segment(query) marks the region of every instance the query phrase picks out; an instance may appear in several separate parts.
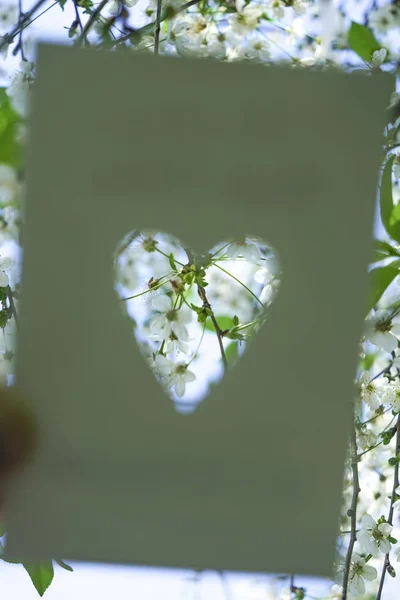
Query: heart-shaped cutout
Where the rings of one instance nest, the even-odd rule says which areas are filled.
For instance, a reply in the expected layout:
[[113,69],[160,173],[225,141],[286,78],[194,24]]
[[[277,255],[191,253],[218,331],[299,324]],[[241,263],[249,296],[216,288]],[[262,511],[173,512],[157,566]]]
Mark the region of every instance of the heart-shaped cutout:
[[282,270],[276,252],[262,239],[246,236],[241,240],[225,240],[217,244],[205,254],[197,254],[169,234],[152,230],[130,232],[119,244],[114,257],[116,277],[115,289],[118,293],[123,313],[132,319],[136,339],[142,354],[168,396],[173,400],[177,411],[188,414],[195,410],[199,402],[206,398],[212,388],[235,363],[245,350],[246,345],[262,326],[267,317],[268,308],[276,297],[282,275]]

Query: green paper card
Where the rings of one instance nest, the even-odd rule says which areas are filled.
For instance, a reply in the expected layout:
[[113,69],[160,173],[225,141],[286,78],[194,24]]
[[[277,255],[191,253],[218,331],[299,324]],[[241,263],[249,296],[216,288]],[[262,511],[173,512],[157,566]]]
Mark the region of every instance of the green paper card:
[[[351,415],[358,350],[367,304],[367,268],[372,252],[372,228],[386,106],[395,81],[390,75],[368,76],[255,65],[110,52],[40,44],[33,101],[22,243],[24,248],[16,384],[37,415],[41,429],[41,445],[35,458],[9,489],[7,556],[33,561],[49,558],[205,569],[253,571],[331,576],[339,523],[345,455]],[[266,323],[235,366],[191,415],[179,414],[147,366],[121,312],[114,286],[113,252],[127,231],[150,228],[170,233],[201,254],[221,240],[252,235],[267,240],[278,253],[284,276]]]

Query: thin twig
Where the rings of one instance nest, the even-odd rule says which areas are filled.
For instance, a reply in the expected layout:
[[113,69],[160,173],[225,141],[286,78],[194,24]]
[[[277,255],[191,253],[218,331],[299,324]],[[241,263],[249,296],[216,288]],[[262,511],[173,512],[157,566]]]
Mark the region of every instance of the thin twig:
[[77,4],[77,0],[73,0],[75,10],[76,20],[80,27],[81,32],[83,31],[83,27],[80,16]]
[[[393,525],[393,516],[394,510],[393,505],[396,500],[396,493],[395,491],[399,484],[399,464],[398,461],[395,465],[394,470],[393,485],[388,518],[386,523]],[[381,577],[377,594],[376,600],[380,600],[383,588],[386,573],[390,564],[389,557],[389,553],[385,554],[384,564],[382,570]],[[395,457],[400,456],[400,413],[397,418],[397,427],[396,438]]]
[[86,40],[89,31],[97,19],[103,9],[109,0],[102,0],[90,16],[85,25],[80,35],[77,39],[76,43],[79,44]]
[[355,425],[353,420],[352,424],[350,440],[352,458],[351,462],[353,478],[353,493],[350,511],[351,527],[351,533],[346,557],[343,583],[342,600],[347,600],[347,592],[351,561],[352,554],[354,545],[357,538],[356,535],[356,516],[358,499],[358,495],[360,491],[358,471],[358,463],[357,446]]
[[[21,59],[26,62],[26,58],[24,54],[23,46],[22,33],[22,29],[19,34],[19,40],[17,46],[15,50],[15,56],[19,48],[21,55]],[[23,22],[23,21],[22,0],[18,0],[19,14],[18,20],[19,22]]]
[[19,326],[19,322],[17,313],[13,297],[12,291],[9,285],[8,285],[6,289],[10,305],[10,308],[15,320],[17,328]]
[[[36,19],[30,20],[31,18],[37,11],[47,0],[38,0],[38,2],[32,7],[30,11],[25,14],[22,19],[20,19],[11,31],[3,36],[3,40],[0,44],[0,53],[5,46],[11,44],[14,38],[18,34]],[[59,2],[55,2],[52,6],[53,6]],[[47,11],[43,11],[42,14]],[[26,21],[30,21],[27,24]],[[52,7],[49,7],[47,10]]]
[[[204,287],[198,284],[197,285],[198,294],[203,303],[203,307],[209,309],[210,313],[210,317],[214,326],[216,333],[220,349],[221,357],[223,362],[224,368],[225,373],[228,368],[228,363],[225,352],[222,339],[223,337],[221,328],[219,326],[207,297],[207,295]],[[184,249],[188,257],[189,263],[190,265],[195,263],[193,254],[189,247]]]
[[[139,38],[145,35],[150,35],[155,31],[156,21],[150,23],[125,35],[110,43],[110,47],[126,41],[130,39]],[[160,23],[171,17],[176,15],[190,7],[199,3],[201,0],[191,0],[178,8],[175,8],[173,14],[171,14],[171,9],[162,13],[160,17]]]
[[154,43],[154,54],[157,56],[159,52],[159,48],[160,26],[161,13],[162,5],[162,0],[157,0],[157,6],[156,21],[154,35],[155,40]]

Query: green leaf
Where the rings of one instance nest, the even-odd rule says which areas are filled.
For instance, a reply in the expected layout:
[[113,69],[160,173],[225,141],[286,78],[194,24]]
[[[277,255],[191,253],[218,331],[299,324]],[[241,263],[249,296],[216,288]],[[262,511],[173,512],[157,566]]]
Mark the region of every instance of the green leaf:
[[32,582],[40,596],[42,596],[51,583],[53,579],[54,575],[54,571],[52,561],[44,562],[40,564],[23,563],[23,565],[26,570],[31,578]]
[[382,46],[375,38],[371,30],[367,27],[359,24],[353,21],[350,28],[348,36],[349,47],[360,56],[365,62],[370,62],[372,57],[373,52],[380,49]]
[[393,162],[396,156],[392,155],[387,161],[383,171],[380,189],[380,214],[382,222],[388,234],[399,243],[400,241],[400,214],[399,212],[400,208],[394,207],[393,203],[392,186],[392,176]]
[[399,274],[399,269],[400,261],[395,261],[388,266],[375,268],[369,272],[369,297],[367,311],[368,312],[373,309],[395,277]]
[[377,355],[376,354],[368,353],[370,354],[366,354],[364,358],[360,361],[362,371],[367,371],[371,370]]
[[[231,329],[234,325],[232,318],[227,316],[216,316],[216,320],[221,330],[223,331],[227,329]],[[208,319],[206,325],[206,329],[210,331],[215,332],[215,329],[211,319]]]
[[6,327],[8,320],[12,317],[11,312],[9,308],[5,308],[7,309],[0,310],[0,328],[3,329]]
[[58,0],[58,2],[62,10],[64,11],[64,7],[67,1],[68,0]]
[[16,142],[18,125],[21,121],[21,119],[11,106],[10,100],[6,93],[5,88],[0,88],[0,163],[6,163],[16,168],[21,166],[21,149],[19,143]]
[[238,357],[238,343],[236,342],[231,342],[225,349],[225,355],[227,359],[228,363],[232,365],[237,359]]
[[395,248],[388,243],[380,240],[374,240],[374,249],[375,253],[374,258],[374,262],[385,259],[391,257],[400,257],[400,252]]
[[173,271],[177,272],[177,268],[175,263],[173,254],[172,251],[169,255],[169,263]]
[[62,560],[63,559],[54,559],[56,563],[64,569],[69,571],[72,572],[73,572],[73,568]]
[[395,457],[390,458],[388,461],[389,465],[394,466],[397,464],[400,464],[400,454]]

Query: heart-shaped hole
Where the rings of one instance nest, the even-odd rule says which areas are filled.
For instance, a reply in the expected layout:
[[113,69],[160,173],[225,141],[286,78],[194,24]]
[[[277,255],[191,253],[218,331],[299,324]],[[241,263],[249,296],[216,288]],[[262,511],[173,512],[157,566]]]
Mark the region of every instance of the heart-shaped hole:
[[199,402],[206,398],[212,388],[235,363],[245,350],[247,344],[262,326],[268,315],[268,310],[279,288],[282,272],[277,254],[264,240],[248,236],[240,240],[223,240],[204,254],[197,254],[169,234],[153,230],[131,231],[118,245],[114,258],[116,277],[115,289],[118,293],[123,313],[132,319],[134,334],[142,354],[168,396],[173,400],[177,411],[188,414],[195,410]]

